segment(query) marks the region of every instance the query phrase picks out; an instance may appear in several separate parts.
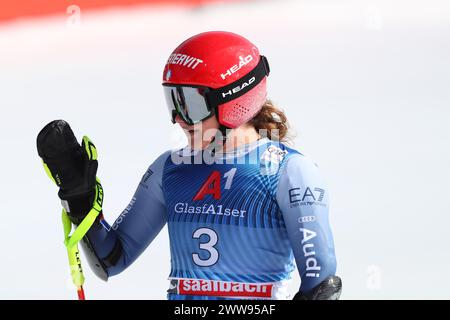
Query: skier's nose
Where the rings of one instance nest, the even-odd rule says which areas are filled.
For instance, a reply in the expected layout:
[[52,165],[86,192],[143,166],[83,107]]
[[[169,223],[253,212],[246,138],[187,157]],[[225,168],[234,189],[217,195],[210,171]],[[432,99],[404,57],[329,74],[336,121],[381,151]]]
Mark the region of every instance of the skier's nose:
[[188,124],[177,114],[175,118],[175,122],[180,125],[182,129],[188,129],[192,126]]

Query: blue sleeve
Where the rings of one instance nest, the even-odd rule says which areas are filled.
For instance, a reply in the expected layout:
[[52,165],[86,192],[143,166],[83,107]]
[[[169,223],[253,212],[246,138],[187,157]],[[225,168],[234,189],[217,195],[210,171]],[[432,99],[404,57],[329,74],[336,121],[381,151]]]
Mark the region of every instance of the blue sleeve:
[[94,253],[101,262],[108,276],[112,276],[121,272],[134,262],[138,257],[154,239],[158,234],[165,224],[167,220],[166,208],[162,188],[162,176],[165,162],[171,152],[166,152],[157,159],[148,169],[144,175],[134,195],[129,204],[111,227],[103,220],[99,223],[97,227],[89,230],[87,236]]
[[336,267],[336,262],[333,238],[328,219],[329,207],[329,192],[317,166],[308,158],[300,154],[296,154],[289,157],[280,174],[277,192],[277,201],[282,213],[295,258],[301,281],[300,291],[307,293],[330,275],[335,275]]

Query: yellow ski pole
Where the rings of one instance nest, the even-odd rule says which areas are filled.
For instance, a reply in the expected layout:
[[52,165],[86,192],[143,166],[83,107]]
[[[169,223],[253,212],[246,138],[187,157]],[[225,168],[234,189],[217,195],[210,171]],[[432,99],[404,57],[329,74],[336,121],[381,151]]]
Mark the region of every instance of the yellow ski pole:
[[84,278],[78,246],[78,242],[85,236],[99,214],[102,211],[103,189],[97,177],[96,194],[93,207],[87,215],[70,236],[72,228],[72,223],[69,218],[65,209],[62,210],[62,220],[64,232],[64,241],[67,251],[72,281],[77,288],[77,291],[79,300],[85,300],[84,290],[83,287],[85,278]]

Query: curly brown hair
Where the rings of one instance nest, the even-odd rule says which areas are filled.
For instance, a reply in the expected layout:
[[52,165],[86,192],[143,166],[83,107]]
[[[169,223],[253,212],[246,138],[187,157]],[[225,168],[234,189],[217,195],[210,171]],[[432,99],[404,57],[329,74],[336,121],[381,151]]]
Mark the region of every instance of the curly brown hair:
[[286,116],[284,112],[276,106],[275,106],[271,100],[266,100],[260,111],[249,122],[249,124],[253,125],[256,130],[263,133],[262,135],[266,135],[269,139],[284,142],[286,142],[291,139],[288,136],[288,132],[290,127]]

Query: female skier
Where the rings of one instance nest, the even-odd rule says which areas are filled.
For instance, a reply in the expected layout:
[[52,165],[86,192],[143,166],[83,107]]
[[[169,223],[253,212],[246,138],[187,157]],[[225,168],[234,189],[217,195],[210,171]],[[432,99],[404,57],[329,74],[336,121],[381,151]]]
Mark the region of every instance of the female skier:
[[[241,36],[227,32],[205,32],[189,38],[175,49],[166,63],[163,74],[163,87],[171,120],[182,128],[190,144],[184,149],[165,152],[152,163],[144,175],[130,203],[111,227],[99,216],[82,241],[82,246],[95,273],[104,280],[125,270],[147,248],[167,222],[170,240],[171,268],[169,279],[168,299],[215,299],[238,298],[261,299],[288,299],[287,284],[296,263],[301,279],[301,285],[294,299],[339,299],[342,281],[335,275],[336,263],[333,240],[328,220],[329,192],[317,166],[307,157],[283,144],[288,129],[286,116],[267,99],[266,84],[269,68],[268,61],[251,42]],[[97,160],[91,154],[95,148],[89,141],[84,141],[82,146],[67,146],[61,153],[73,147],[77,150],[78,162],[69,168],[67,158],[44,159],[54,178],[65,179],[59,193],[73,223],[77,225],[83,220],[93,203],[96,181]],[[44,128],[40,135],[64,134],[68,127],[66,123],[59,121]]]

